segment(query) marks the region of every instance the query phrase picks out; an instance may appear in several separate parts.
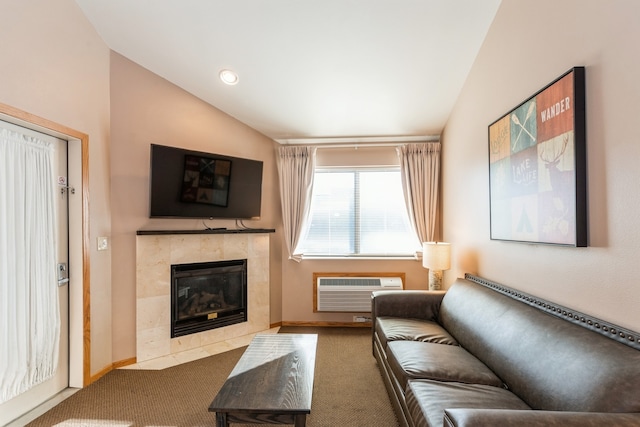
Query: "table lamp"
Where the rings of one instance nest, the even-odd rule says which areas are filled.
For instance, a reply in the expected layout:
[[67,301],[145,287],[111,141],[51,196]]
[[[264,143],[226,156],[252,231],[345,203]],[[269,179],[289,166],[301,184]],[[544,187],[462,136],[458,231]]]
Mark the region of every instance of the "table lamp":
[[442,289],[443,270],[448,270],[450,267],[450,244],[443,242],[423,242],[423,267],[429,269],[429,290],[438,290]]

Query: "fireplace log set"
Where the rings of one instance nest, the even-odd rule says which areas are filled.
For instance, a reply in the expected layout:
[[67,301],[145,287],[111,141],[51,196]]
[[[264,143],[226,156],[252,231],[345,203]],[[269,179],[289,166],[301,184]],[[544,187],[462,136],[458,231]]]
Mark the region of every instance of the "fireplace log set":
[[172,285],[171,296],[171,334],[172,338],[243,322],[247,322],[247,299],[246,260],[231,260],[200,263],[173,265],[171,280]]
[[218,293],[212,293],[205,290],[200,290],[199,292],[195,292],[179,305],[179,319],[208,314],[210,313],[227,309],[234,309],[240,307],[237,305],[228,304],[225,300],[224,292],[220,289]]

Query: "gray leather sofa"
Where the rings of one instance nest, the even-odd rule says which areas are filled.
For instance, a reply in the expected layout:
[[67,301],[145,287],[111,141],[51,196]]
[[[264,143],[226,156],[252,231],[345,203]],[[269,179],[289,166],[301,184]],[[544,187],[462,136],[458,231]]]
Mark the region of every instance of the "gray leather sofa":
[[447,292],[413,291],[379,291],[372,294],[373,351],[401,426],[640,426],[640,334],[478,277],[466,274],[465,279],[458,279]]

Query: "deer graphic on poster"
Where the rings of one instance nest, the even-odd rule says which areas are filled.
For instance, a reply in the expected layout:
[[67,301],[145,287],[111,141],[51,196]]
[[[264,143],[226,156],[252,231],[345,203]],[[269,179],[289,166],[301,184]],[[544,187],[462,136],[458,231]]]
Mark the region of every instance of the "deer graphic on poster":
[[562,144],[557,144],[554,140],[542,145],[541,146],[539,156],[549,174],[549,179],[552,191],[557,192],[562,192],[572,180],[573,171],[569,170],[561,170],[558,166],[567,148],[569,141],[569,135],[565,134],[562,138]]
[[552,195],[552,202],[554,210],[550,214],[543,222],[542,228],[545,233],[559,233],[565,236],[569,231],[569,225],[568,218],[571,214],[570,207],[570,198],[568,193],[572,188],[573,170],[564,170],[559,166],[565,154],[570,141],[569,134],[564,134],[561,141],[556,140],[550,141],[540,147],[539,157],[548,173],[549,183]]

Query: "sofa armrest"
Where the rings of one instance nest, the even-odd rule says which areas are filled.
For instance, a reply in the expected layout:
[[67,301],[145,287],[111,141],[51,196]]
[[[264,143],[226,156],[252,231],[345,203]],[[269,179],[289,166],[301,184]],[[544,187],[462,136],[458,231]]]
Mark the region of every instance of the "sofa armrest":
[[479,427],[502,426],[537,427],[562,426],[567,427],[601,427],[605,426],[618,427],[630,427],[640,425],[640,413],[605,413],[523,410],[477,409],[456,408],[454,409],[445,409],[444,420],[444,426],[455,427]]
[[435,321],[437,320],[440,306],[446,291],[418,291],[414,290],[398,291],[376,291],[372,292],[372,322],[375,327],[375,318],[385,316],[390,317],[411,318]]

